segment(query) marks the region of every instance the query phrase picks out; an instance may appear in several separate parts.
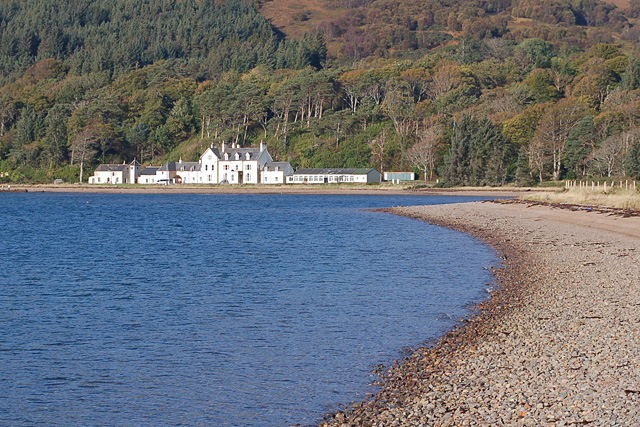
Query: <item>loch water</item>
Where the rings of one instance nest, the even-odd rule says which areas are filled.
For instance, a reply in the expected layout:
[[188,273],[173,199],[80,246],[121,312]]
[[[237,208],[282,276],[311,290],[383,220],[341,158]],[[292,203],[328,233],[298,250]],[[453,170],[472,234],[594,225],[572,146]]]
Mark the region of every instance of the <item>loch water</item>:
[[319,422],[324,414],[350,401],[362,400],[372,389],[374,367],[401,358],[407,347],[418,346],[443,334],[468,312],[470,303],[487,298],[487,286],[493,279],[488,268],[499,263],[493,250],[467,235],[414,220],[365,209],[476,200],[469,197],[402,196],[115,194],[0,194],[0,425],[123,426],[201,425],[206,426],[268,426],[307,425]]

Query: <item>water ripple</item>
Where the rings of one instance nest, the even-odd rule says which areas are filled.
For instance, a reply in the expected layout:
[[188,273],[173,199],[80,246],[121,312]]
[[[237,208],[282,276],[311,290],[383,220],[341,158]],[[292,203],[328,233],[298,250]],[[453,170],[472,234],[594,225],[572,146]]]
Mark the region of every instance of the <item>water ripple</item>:
[[0,197],[5,226],[0,229],[0,361],[0,423],[11,425],[172,425],[275,426],[312,423],[341,403],[364,398],[375,366],[397,359],[407,346],[416,346],[443,333],[464,314],[466,305],[486,297],[485,284],[492,281],[487,267],[498,263],[492,251],[468,236],[404,218],[359,210],[365,208],[460,201],[454,198],[370,196],[317,196],[10,194]]

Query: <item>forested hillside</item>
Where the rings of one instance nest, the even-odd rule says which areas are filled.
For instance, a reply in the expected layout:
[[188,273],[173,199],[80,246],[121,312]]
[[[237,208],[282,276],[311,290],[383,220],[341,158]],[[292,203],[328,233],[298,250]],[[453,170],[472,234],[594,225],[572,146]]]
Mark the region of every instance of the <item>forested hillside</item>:
[[[325,1],[308,13],[302,8],[288,18],[298,30],[308,23],[308,32],[289,37],[287,24],[275,29],[253,3],[241,1],[76,1],[0,1],[0,180],[9,181],[77,180],[80,162],[90,169],[102,162],[131,161],[134,157],[148,165],[167,160],[195,159],[205,146],[223,139],[248,146],[264,138],[277,158],[290,161],[296,167],[352,167],[373,166],[381,170],[410,169],[450,185],[497,185],[589,176],[640,176],[640,60],[637,49],[640,31],[636,25],[640,7],[634,4],[625,9],[594,0],[405,0]],[[277,0],[261,8],[287,8]]]

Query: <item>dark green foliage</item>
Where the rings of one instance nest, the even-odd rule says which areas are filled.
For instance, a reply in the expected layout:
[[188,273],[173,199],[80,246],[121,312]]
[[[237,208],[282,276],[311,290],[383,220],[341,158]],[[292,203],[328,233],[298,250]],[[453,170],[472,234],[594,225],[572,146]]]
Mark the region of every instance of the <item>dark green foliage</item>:
[[515,176],[515,181],[516,185],[521,186],[531,186],[535,184],[535,180],[530,170],[529,165],[529,160],[526,152],[522,151],[519,151],[517,156]]
[[506,181],[508,164],[514,161],[513,147],[496,127],[487,119],[478,119],[469,115],[464,115],[460,120],[453,122],[449,152],[445,160],[445,178],[448,185],[453,186],[469,185],[473,186],[496,185],[502,185]]
[[523,41],[516,49],[516,57],[521,60],[521,63],[530,67],[541,68],[549,68],[551,65],[551,61],[553,54],[553,45],[546,41],[536,38],[530,38]]
[[625,72],[622,77],[621,87],[627,90],[633,90],[640,89],[640,57],[633,55],[629,60],[629,62]]
[[[264,53],[274,52],[274,38],[276,34],[266,19],[261,16],[251,2],[232,0],[222,2],[189,0],[175,1],[152,0],[143,2],[128,0],[99,0],[91,2],[73,1],[68,3],[22,0],[3,2],[0,6],[2,21],[0,28],[0,67],[3,79],[16,77],[35,61],[46,58],[55,58],[69,62],[75,74],[104,71],[116,76],[163,59],[181,58],[205,64],[207,75],[231,69],[246,71],[258,64],[273,61]],[[321,46],[311,49],[314,55]],[[313,58],[318,64],[321,58]]]
[[599,139],[593,121],[593,116],[586,116],[579,122],[571,132],[566,140],[565,157],[565,165],[568,171],[567,174],[569,179],[580,179],[586,175],[589,155],[593,153],[597,145]]
[[640,179],[640,142],[637,142],[631,146],[627,155],[625,159],[625,169],[628,175],[637,179]]

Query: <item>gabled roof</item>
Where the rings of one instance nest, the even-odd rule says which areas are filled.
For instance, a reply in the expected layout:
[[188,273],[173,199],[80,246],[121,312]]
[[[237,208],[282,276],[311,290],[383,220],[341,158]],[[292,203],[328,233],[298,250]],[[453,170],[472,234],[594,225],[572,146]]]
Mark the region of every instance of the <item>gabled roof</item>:
[[161,171],[174,171],[178,172],[183,171],[200,171],[200,162],[168,162],[161,166],[158,170]]
[[310,169],[299,169],[295,171],[294,175],[300,175],[304,174],[309,175],[360,175],[367,174],[375,169],[371,168],[324,168],[326,169],[318,168],[314,168]]
[[219,151],[217,147],[211,147],[207,148],[200,157],[201,159],[204,157],[208,150],[211,150],[215,156],[219,159],[221,158],[220,152]]
[[176,166],[177,162],[167,162],[158,169],[158,171],[176,171]]
[[129,165],[125,164],[102,164],[97,167],[95,171],[98,172],[120,172],[125,171],[128,169]]
[[288,172],[290,173],[286,175],[291,175],[293,171],[293,170],[289,162],[266,162],[263,168],[264,171],[274,171],[276,170]]
[[257,160],[260,156],[261,152],[259,148],[233,148],[225,150],[224,154],[229,154],[229,160],[235,160],[236,152],[239,156],[239,160],[247,160],[246,155],[249,154],[249,160]]
[[141,175],[155,175],[156,173],[160,168],[161,167],[147,166],[141,173]]
[[183,171],[200,171],[202,165],[198,162],[181,162],[177,164],[177,169],[176,169],[178,172]]

